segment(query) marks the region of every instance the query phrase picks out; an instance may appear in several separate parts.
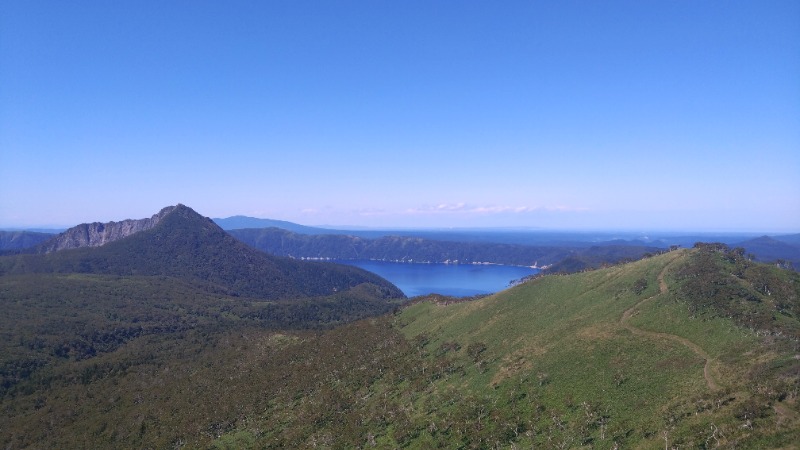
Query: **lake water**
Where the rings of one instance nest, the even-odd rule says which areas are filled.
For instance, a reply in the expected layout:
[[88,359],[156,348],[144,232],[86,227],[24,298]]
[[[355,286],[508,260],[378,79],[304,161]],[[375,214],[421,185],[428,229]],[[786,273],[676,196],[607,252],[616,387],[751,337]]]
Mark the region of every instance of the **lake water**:
[[526,267],[495,265],[405,263],[364,260],[339,260],[338,263],[355,266],[377,274],[393,283],[409,297],[434,293],[453,296],[471,296],[481,294],[491,294],[507,288],[511,282],[539,272],[539,270]]

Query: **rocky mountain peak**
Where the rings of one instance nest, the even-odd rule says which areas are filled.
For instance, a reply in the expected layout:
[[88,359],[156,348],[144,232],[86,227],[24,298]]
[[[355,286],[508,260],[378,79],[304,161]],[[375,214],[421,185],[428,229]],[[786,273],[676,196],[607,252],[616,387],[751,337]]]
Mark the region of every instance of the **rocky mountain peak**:
[[102,223],[98,222],[81,224],[71,228],[66,231],[39,245],[37,249],[39,253],[49,253],[61,250],[84,247],[96,247],[125,238],[139,232],[151,229],[157,225],[162,219],[177,209],[186,209],[185,205],[179,205],[165,207],[152,217],[137,220],[129,219],[117,222]]

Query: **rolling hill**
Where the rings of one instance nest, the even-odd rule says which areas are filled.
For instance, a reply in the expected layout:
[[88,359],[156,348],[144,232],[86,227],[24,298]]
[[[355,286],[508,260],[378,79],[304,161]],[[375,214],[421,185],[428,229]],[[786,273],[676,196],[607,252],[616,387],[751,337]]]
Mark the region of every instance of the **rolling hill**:
[[[314,448],[795,448],[800,439],[800,347],[800,274],[747,260],[742,252],[717,243],[649,257],[635,262],[577,274],[541,276],[495,295],[471,300],[434,297],[418,300],[394,313],[315,332],[267,329],[231,308],[231,299],[208,294],[212,316],[192,309],[191,292],[180,292],[131,316],[129,307],[163,290],[162,285],[135,288],[139,296],[118,304],[116,276],[104,275],[92,294],[80,279],[97,275],[51,275],[66,283],[77,283],[80,294],[66,300],[77,304],[105,294],[117,309],[98,311],[96,320],[115,321],[120,329],[134,317],[145,321],[156,314],[166,323],[176,317],[194,317],[195,326],[138,336],[94,354],[62,353],[50,344],[91,334],[94,321],[80,322],[67,318],[68,327],[50,327],[51,334],[26,332],[25,321],[65,323],[58,301],[65,301],[61,285],[46,296],[21,276],[3,277],[0,299],[14,319],[1,330],[18,357],[3,367],[17,378],[1,399],[0,440],[5,447]],[[29,303],[38,304],[36,311],[18,309]],[[145,283],[135,277],[122,277],[129,283]],[[46,365],[49,357],[62,363]]]

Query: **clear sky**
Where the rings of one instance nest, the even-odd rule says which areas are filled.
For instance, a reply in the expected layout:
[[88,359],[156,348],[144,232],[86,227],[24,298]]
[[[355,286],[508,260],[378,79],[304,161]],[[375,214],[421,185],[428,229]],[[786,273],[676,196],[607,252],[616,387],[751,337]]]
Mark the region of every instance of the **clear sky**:
[[524,226],[545,228],[800,232],[800,1],[381,1],[30,1],[0,2],[0,227],[69,226],[84,222],[148,217],[167,205],[183,203],[210,217],[241,215],[288,220],[311,225],[353,225],[387,227],[455,227]]

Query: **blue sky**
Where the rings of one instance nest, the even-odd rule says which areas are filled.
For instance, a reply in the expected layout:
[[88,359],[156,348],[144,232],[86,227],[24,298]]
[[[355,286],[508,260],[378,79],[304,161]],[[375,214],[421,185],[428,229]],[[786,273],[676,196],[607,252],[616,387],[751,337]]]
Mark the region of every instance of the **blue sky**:
[[800,223],[800,1],[555,1],[299,1],[161,2],[3,2],[0,6],[0,227],[61,226],[150,216],[166,205],[182,202],[209,217],[244,215],[289,220],[305,224],[392,227],[458,227],[525,226],[542,228],[799,232]]

